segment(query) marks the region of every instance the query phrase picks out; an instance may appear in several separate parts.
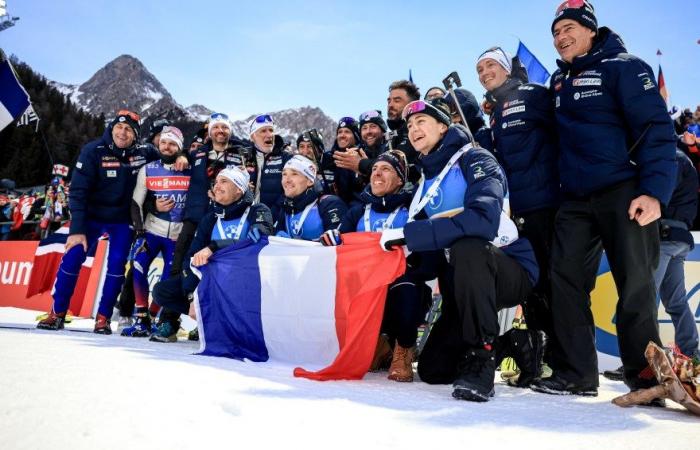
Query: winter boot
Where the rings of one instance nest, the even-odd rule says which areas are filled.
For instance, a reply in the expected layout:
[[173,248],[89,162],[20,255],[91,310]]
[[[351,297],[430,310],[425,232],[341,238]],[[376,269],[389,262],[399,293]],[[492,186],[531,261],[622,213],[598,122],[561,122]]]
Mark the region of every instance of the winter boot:
[[123,329],[121,333],[122,336],[139,337],[148,337],[151,333],[151,316],[147,313],[137,313],[135,321],[133,325],[129,327]]
[[463,361],[460,365],[460,371],[458,377],[453,383],[454,390],[452,396],[457,399],[479,402],[487,402],[489,398],[494,396],[495,356],[494,352],[490,345],[486,344],[483,348],[473,348],[468,350]]
[[603,376],[608,379],[614,381],[622,381],[624,380],[623,373],[623,366],[621,366],[616,369],[612,370],[606,370],[603,372]]
[[393,353],[392,359],[389,371],[388,379],[400,382],[413,382],[413,370],[412,363],[415,352],[415,347],[405,348],[396,343]]
[[179,329],[179,321],[175,322],[167,321],[161,321],[158,325],[157,331],[151,335],[150,340],[156,342],[168,343],[177,342],[177,333]]
[[118,326],[117,331],[122,333],[124,329],[128,328],[133,326],[134,322],[134,318],[130,316],[119,316],[118,322]]
[[598,396],[598,388],[597,383],[574,383],[561,377],[555,372],[551,377],[534,380],[530,387],[533,391],[554,395],[568,395],[591,396]]
[[37,324],[37,329],[50,330],[59,330],[64,328],[65,319],[66,313],[56,313],[51,311],[46,318],[40,320]]
[[385,334],[379,334],[374,356],[370,368],[370,372],[377,372],[387,370],[392,360],[392,350],[388,338]]
[[542,374],[542,360],[544,352],[544,335],[543,331],[522,329],[514,329],[509,331],[510,345],[512,356],[520,371],[520,373],[517,378],[513,377],[508,380],[508,384],[515,387],[520,387],[527,388],[536,379],[540,378]]
[[96,334],[110,335],[112,334],[110,318],[98,313],[96,319],[94,330],[95,335]]
[[198,328],[195,328],[189,332],[188,335],[188,340],[191,341],[199,341],[199,335]]

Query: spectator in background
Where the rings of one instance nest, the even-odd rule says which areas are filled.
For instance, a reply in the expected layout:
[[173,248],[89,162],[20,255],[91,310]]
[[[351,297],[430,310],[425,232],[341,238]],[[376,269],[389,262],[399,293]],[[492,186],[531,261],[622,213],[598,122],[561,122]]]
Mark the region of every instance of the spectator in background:
[[[0,222],[12,222],[12,214],[14,207],[9,196],[4,194],[0,194]],[[11,224],[7,223],[0,225],[0,241],[4,241],[9,239]]]
[[443,98],[446,94],[445,90],[443,88],[437,87],[430,87],[426,92],[425,97],[424,95],[424,100],[432,100],[438,98]]

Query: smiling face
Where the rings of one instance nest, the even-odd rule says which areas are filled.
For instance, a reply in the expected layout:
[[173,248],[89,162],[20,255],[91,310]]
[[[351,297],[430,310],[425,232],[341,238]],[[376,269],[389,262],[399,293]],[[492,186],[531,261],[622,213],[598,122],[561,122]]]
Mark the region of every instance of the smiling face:
[[300,154],[315,162],[316,162],[315,154],[313,146],[311,142],[307,141],[300,141],[297,148],[299,154]]
[[337,144],[340,149],[345,149],[353,147],[356,145],[356,141],[354,135],[350,129],[344,127],[337,130]]
[[570,64],[575,57],[586,54],[592,48],[595,35],[594,31],[586,27],[571,19],[563,19],[555,24],[553,34],[554,45],[562,60]]
[[219,146],[227,146],[228,142],[231,135],[231,131],[229,127],[222,123],[214,123],[209,132],[211,138],[214,145]]
[[449,128],[443,123],[439,122],[430,115],[418,113],[410,116],[408,120],[408,134],[411,145],[419,152],[423,155],[427,155],[437,144],[442,138]]
[[159,139],[158,147],[161,154],[165,156],[171,156],[176,154],[179,150],[178,144],[169,139]]
[[361,138],[367,145],[371,147],[379,143],[383,134],[382,129],[378,125],[374,123],[369,122],[362,125],[360,132],[361,134]]
[[405,89],[395,89],[391,90],[387,99],[387,115],[389,119],[397,120],[401,118],[401,113],[406,105],[411,101]]
[[284,168],[282,174],[282,186],[284,191],[284,195],[289,198],[295,198],[303,193],[315,183],[298,171],[290,168]]
[[272,126],[263,126],[257,130],[251,135],[251,139],[255,145],[258,149],[265,153],[271,152],[274,146],[274,130]]
[[396,171],[387,161],[379,161],[373,165],[370,180],[371,190],[373,195],[380,197],[398,192],[403,184]]
[[135,134],[133,129],[127,124],[123,122],[120,122],[113,125],[112,132],[112,138],[115,145],[119,148],[127,148],[131,146],[135,140]]
[[213,189],[214,197],[215,201],[221,205],[226,206],[232,204],[241,198],[243,194],[241,190],[228,178],[224,176],[217,176]]
[[491,91],[501,86],[506,80],[508,76],[508,72],[495,59],[487,58],[482,60],[477,64],[476,68],[480,82],[487,91]]

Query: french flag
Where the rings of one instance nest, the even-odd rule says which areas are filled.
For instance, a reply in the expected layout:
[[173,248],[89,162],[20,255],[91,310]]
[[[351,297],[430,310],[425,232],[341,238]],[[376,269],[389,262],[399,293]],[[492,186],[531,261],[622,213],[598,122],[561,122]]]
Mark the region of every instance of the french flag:
[[69,227],[70,223],[68,222],[40,242],[36,250],[30,278],[27,290],[26,299],[52,289],[61,260],[65,251],[65,246],[69,233]]
[[257,243],[245,240],[217,252],[200,268],[202,279],[194,297],[200,336],[200,353],[204,355],[221,356],[258,362],[273,360],[304,366],[310,369],[294,368],[294,376],[318,380],[361,379],[371,364],[381,324],[388,285],[405,272],[405,258],[402,250],[384,252],[379,245],[380,233],[351,233],[343,235],[343,245],[336,247],[324,247],[317,243],[273,237],[263,238]]

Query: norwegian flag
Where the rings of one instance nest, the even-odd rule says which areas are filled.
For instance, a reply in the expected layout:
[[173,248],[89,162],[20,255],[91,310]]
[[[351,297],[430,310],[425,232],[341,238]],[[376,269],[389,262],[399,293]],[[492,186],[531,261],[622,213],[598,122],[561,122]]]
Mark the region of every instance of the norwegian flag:
[[53,166],[52,175],[56,175],[60,176],[65,177],[68,175],[69,169],[67,166],[60,164],[54,164]]

